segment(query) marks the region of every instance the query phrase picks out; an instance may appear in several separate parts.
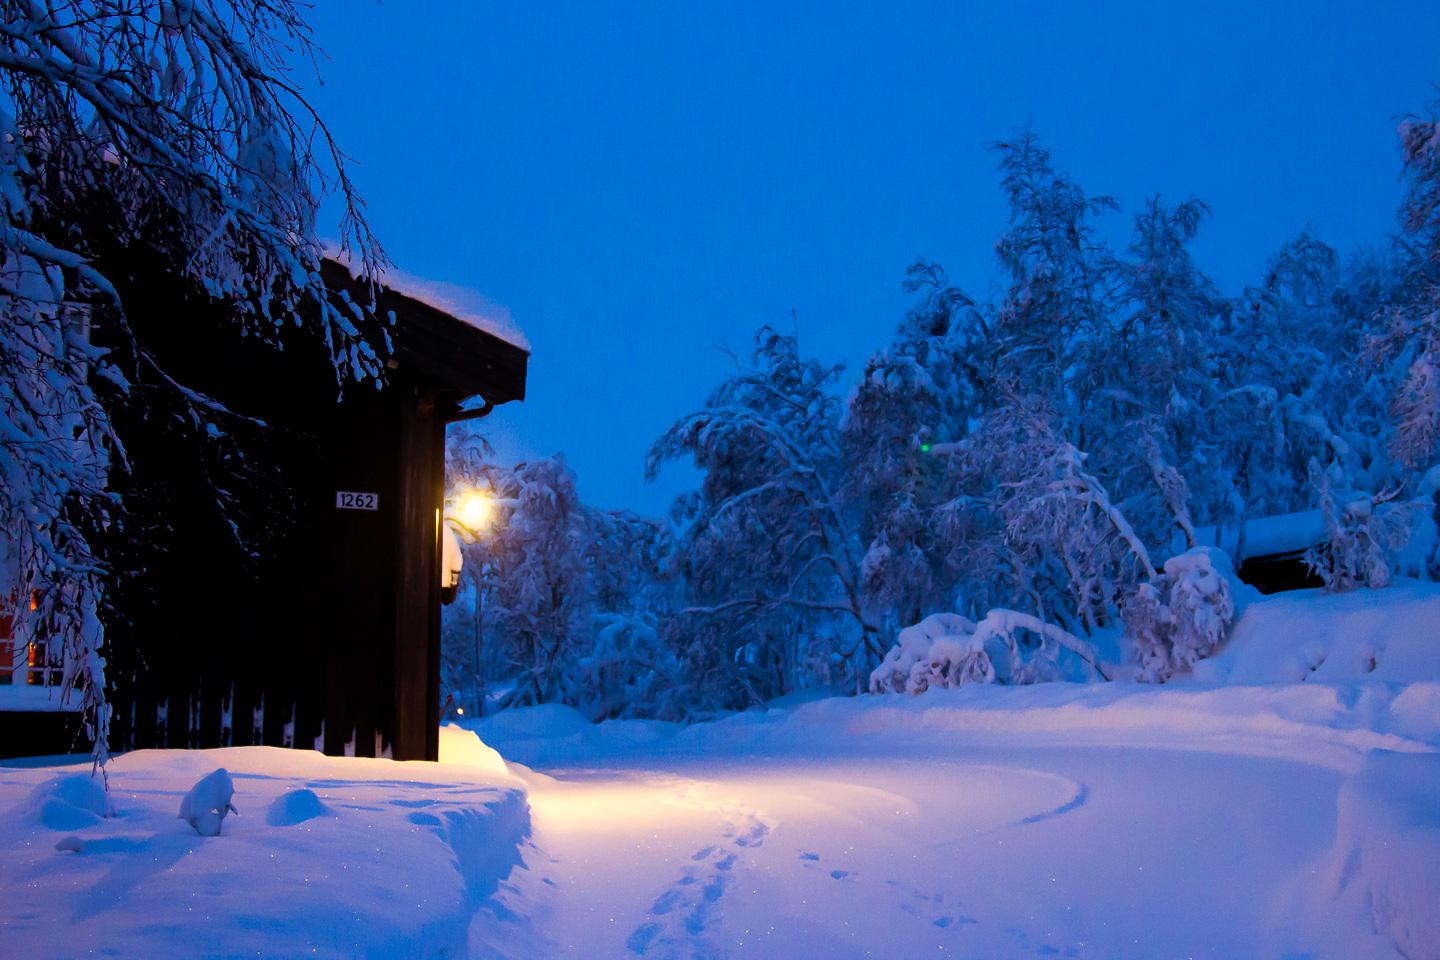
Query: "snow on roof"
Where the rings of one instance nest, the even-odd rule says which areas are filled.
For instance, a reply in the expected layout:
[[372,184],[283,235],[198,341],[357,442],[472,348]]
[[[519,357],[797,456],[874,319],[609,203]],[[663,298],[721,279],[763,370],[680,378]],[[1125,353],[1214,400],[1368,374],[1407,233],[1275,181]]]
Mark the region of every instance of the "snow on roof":
[[0,685],[0,711],[59,713],[57,712],[78,712],[80,708],[78,695],[63,701],[59,686],[33,685],[26,683],[23,667],[13,675],[11,683]]
[[[455,283],[421,278],[391,265],[384,268],[377,279],[386,287],[396,293],[434,308],[452,316],[473,327],[529,352],[530,342],[513,318],[508,308],[489,299],[479,292]],[[358,278],[359,273],[350,255],[335,245],[326,243],[324,256],[344,265]]]
[[[1243,556],[1237,556],[1240,549],[1240,526],[1236,525],[1197,528],[1195,532],[1197,545],[1216,546],[1230,554],[1238,562],[1250,558],[1302,551],[1324,540],[1326,536],[1324,522],[1319,510],[1312,509],[1288,514],[1251,518],[1245,521]],[[1177,554],[1185,551],[1184,539],[1177,535],[1171,544],[1172,553]]]

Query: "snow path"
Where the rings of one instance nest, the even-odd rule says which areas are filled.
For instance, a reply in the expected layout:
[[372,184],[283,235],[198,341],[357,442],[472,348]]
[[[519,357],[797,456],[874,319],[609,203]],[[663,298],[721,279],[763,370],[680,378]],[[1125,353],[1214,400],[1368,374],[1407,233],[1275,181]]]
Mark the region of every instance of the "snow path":
[[[596,769],[552,768],[530,784],[536,854],[511,883],[545,909],[531,918],[543,947],[526,946],[528,955],[607,958],[849,957],[1176,957],[1395,958],[1360,910],[1327,917],[1323,932],[1309,923],[1313,902],[1297,891],[1321,866],[1334,841],[1339,772],[1283,760],[1148,749],[1093,747],[955,748],[943,758],[619,757]],[[488,936],[476,955],[507,954]]]

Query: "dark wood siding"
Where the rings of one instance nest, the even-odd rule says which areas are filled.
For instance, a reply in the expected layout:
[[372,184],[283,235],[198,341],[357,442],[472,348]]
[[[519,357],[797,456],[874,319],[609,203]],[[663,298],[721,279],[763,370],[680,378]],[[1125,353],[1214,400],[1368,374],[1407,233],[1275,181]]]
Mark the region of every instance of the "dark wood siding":
[[[176,378],[265,425],[226,424],[242,456],[194,430],[175,429],[146,405],[122,410],[115,422],[132,464],[113,479],[127,506],[125,522],[99,534],[106,560],[125,573],[112,584],[107,621],[113,718],[111,750],[263,744],[409,759],[437,759],[439,713],[439,519],[443,507],[444,419],[476,391],[493,404],[523,397],[528,353],[409,298],[385,292],[380,307],[397,318],[386,383],[338,385],[323,349],[302,339],[280,352],[239,336],[223,319],[224,306],[136,271],[124,294],[142,339]],[[341,490],[378,494],[378,511],[337,510],[334,495]],[[0,713],[0,740],[10,739],[6,716]],[[216,504],[217,477],[228,500]]]
[[438,754],[439,595],[439,523],[443,506],[444,430],[434,392],[413,387],[400,410],[398,467],[403,500],[397,504],[399,555],[408,559],[397,573],[394,590],[397,613],[394,622],[394,681],[393,710],[397,720],[394,756],[406,759],[435,758]]

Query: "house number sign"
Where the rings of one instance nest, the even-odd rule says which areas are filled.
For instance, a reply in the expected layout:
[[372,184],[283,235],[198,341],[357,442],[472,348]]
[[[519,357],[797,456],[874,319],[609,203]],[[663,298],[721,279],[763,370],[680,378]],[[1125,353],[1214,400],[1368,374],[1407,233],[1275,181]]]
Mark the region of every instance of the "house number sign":
[[374,511],[378,511],[378,494],[373,492],[337,491],[335,504],[336,509]]

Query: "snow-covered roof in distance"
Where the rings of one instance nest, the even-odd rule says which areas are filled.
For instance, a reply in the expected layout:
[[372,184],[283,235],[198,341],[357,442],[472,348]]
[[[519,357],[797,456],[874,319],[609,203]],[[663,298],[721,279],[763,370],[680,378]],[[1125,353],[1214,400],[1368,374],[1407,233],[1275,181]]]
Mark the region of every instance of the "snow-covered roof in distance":
[[[1218,546],[1238,562],[1249,558],[1298,552],[1307,549],[1325,539],[1324,521],[1318,508],[1293,513],[1247,519],[1244,526],[1243,556],[1236,555],[1240,549],[1240,525],[1197,528],[1195,532],[1198,546]],[[1185,550],[1184,538],[1177,535],[1171,542],[1172,553],[1177,554]]]
[[22,669],[14,674],[11,684],[0,685],[0,711],[33,712],[78,712],[80,708],[78,695],[62,702],[61,691],[58,686],[31,685],[25,682],[25,675]]
[[[419,277],[392,266],[386,267],[376,279],[395,293],[430,306],[523,350],[530,352],[530,344],[523,331],[513,318],[508,308],[492,301],[479,292],[458,284]],[[326,243],[325,257],[345,265],[358,280],[359,274],[351,257],[337,246]]]

